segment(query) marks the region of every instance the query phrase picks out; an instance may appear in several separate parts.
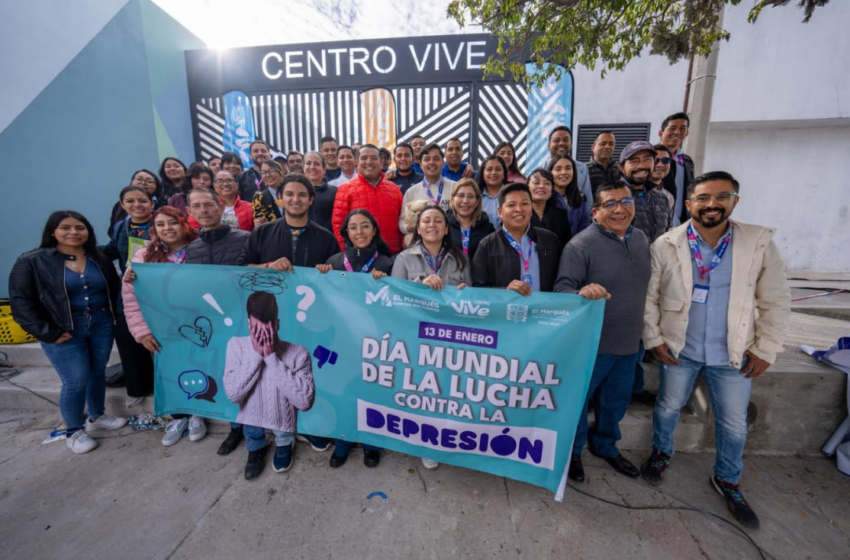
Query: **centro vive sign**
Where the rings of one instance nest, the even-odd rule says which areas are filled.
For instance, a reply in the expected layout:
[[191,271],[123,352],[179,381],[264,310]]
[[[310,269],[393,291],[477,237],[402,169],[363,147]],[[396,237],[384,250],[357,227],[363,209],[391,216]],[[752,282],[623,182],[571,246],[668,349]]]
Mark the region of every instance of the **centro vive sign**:
[[[399,85],[430,83],[459,83],[482,80],[482,67],[489,57],[497,55],[498,40],[487,34],[371,40],[232,49],[224,51],[198,50],[186,52],[188,78],[195,97],[213,96],[229,90],[260,92],[342,87],[371,87],[388,84]],[[487,78],[492,82],[507,81],[499,78]]]

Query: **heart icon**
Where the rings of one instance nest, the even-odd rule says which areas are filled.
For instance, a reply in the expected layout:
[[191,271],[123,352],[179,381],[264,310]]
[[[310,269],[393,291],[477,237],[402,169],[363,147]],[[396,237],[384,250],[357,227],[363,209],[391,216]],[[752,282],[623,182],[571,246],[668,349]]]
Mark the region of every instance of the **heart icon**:
[[201,316],[196,318],[193,325],[183,325],[178,328],[181,336],[198,346],[204,348],[208,346],[212,336],[213,331],[211,321],[206,317]]

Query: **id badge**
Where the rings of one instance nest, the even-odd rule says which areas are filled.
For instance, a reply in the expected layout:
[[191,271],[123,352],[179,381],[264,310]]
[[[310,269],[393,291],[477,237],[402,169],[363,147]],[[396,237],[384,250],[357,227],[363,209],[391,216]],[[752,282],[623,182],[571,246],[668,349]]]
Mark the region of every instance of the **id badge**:
[[692,302],[697,303],[703,304],[706,302],[709,290],[708,286],[699,285],[695,285],[692,296]]
[[523,274],[521,278],[522,281],[530,286],[533,286],[533,279],[531,274]]

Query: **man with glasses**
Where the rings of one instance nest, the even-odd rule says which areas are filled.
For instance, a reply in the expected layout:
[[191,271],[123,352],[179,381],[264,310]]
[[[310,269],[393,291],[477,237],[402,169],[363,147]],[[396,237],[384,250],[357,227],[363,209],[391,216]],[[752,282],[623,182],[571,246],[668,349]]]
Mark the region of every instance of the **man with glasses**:
[[657,191],[667,198],[669,209],[670,223],[672,226],[672,220],[675,204],[675,198],[674,194],[664,188],[663,182],[670,172],[672,160],[672,151],[662,144],[657,144],[653,146],[656,152],[655,163],[652,174],[649,181],[650,185],[648,189]]
[[657,153],[651,144],[645,141],[635,141],[626,146],[621,153],[619,167],[622,174],[622,182],[629,187],[635,200],[635,227],[645,233],[651,244],[668,229],[669,207],[665,196],[649,188],[651,175],[653,171]]
[[[574,237],[563,250],[554,292],[576,293],[590,299],[607,299],[601,336],[586,402],[579,419],[568,475],[574,481],[583,482],[585,477],[580,454],[587,440],[591,453],[604,459],[618,472],[632,478],[638,477],[639,470],[617,450],[616,443],[620,438],[619,424],[629,405],[641,334],[647,288],[651,274],[649,242],[647,236],[632,225],[635,212],[635,202],[628,185],[607,183],[598,187],[591,212],[594,218],[594,223]],[[594,403],[595,427],[588,432],[587,409],[591,398]]]
[[711,484],[725,499],[732,516],[745,527],[759,527],[758,518],[743,496],[738,485],[743,468],[742,458],[747,436],[747,415],[752,379],[765,372],[781,350],[790,313],[790,297],[783,262],[773,241],[774,229],[731,221],[730,217],[739,200],[739,184],[729,173],[718,171],[700,175],[690,184],[686,206],[693,218],[663,236],[652,246],[652,275],[649,285],[644,321],[644,340],[660,360],[660,393],[654,409],[652,454],[642,468],[642,477],[652,485],[660,484],[674,450],[673,433],[679,419],[680,409],[686,404],[697,375],[702,372],[710,393],[716,424],[716,459]]

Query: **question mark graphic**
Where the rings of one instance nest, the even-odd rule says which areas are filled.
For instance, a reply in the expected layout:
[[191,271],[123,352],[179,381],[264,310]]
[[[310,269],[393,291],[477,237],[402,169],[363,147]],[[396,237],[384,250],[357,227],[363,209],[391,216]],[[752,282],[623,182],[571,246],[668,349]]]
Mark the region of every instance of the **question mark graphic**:
[[316,299],[315,293],[311,287],[301,285],[296,288],[296,293],[304,296],[297,306],[299,310],[296,315],[297,320],[300,322],[304,322],[307,317],[306,312]]

